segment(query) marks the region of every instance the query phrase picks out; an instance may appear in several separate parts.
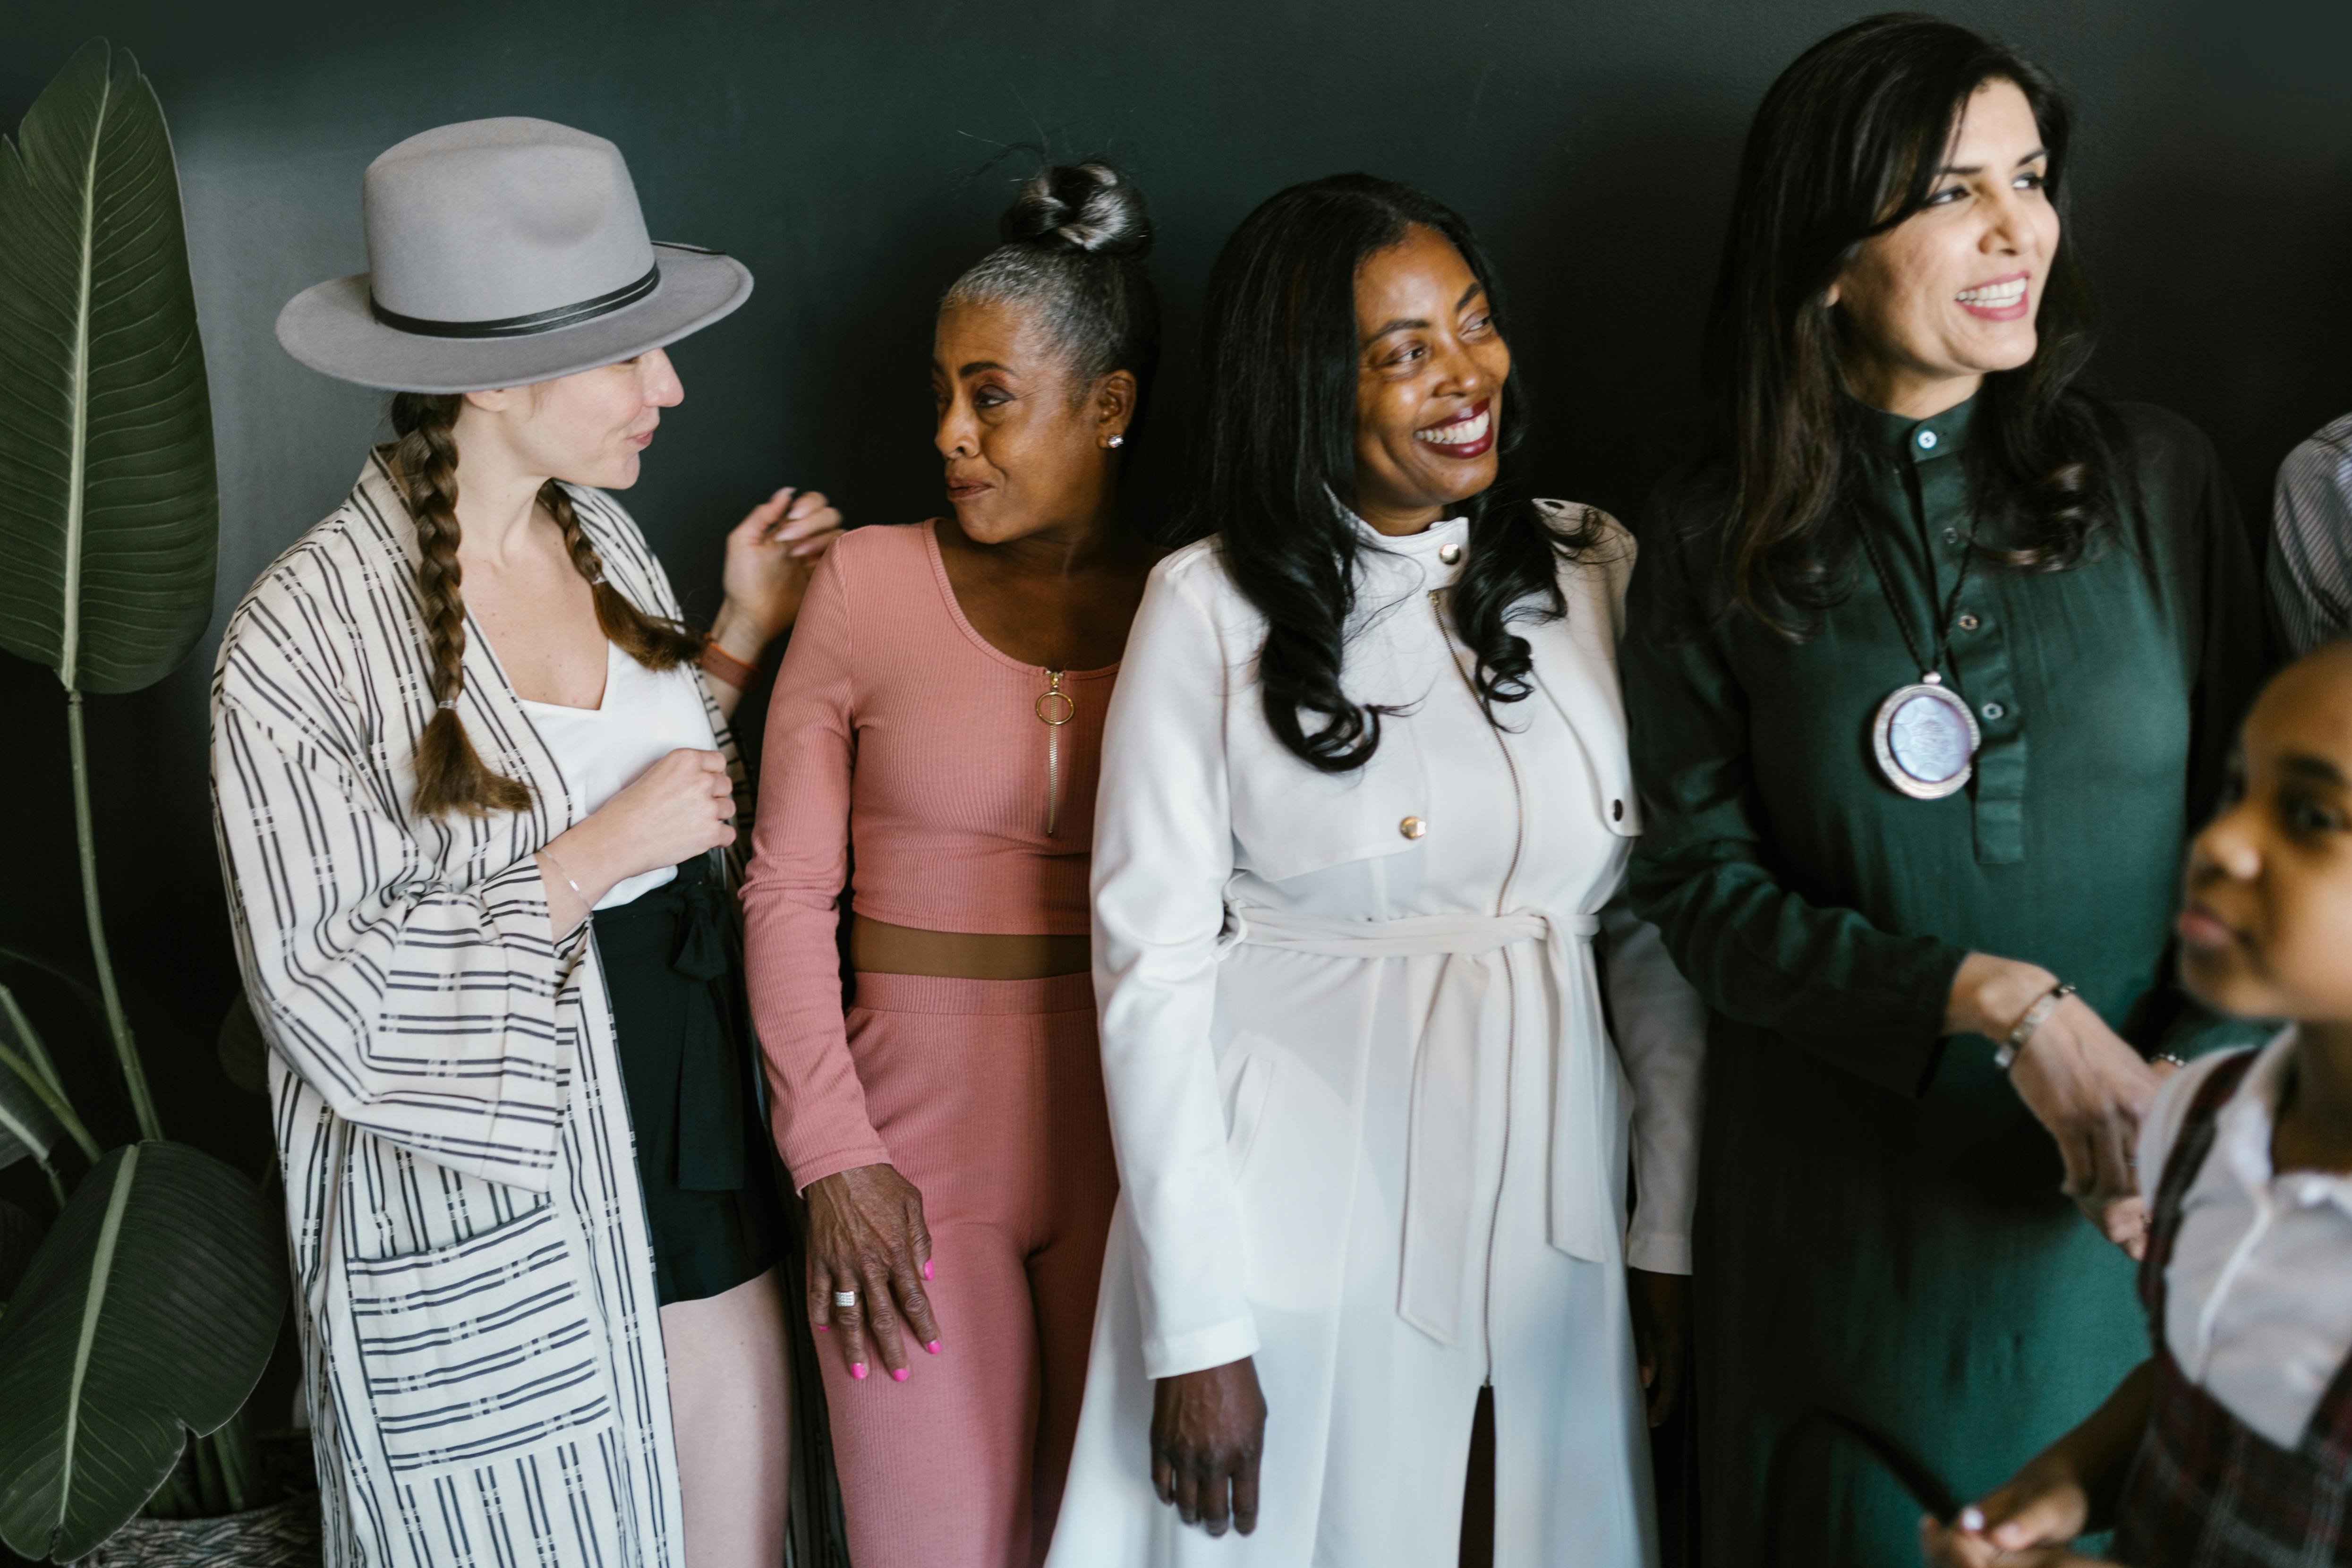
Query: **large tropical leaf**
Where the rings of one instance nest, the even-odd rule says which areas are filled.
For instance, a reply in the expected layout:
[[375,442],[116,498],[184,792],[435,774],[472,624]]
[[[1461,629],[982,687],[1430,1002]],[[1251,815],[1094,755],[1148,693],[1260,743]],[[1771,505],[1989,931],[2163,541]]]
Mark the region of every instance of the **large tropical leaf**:
[[42,1235],[40,1224],[29,1211],[5,1200],[0,1200],[0,1309],[10,1299],[32,1258]]
[[236,1415],[262,1374],[288,1299],[283,1240],[254,1184],[226,1164],[187,1145],[150,1141],[112,1151],[84,1178],[43,1242],[0,1320],[0,1539],[26,1557],[67,1560],[88,1552],[145,1503],[173,1468],[188,1432],[212,1433]]
[[14,144],[0,140],[0,647],[51,667],[68,689],[98,693],[137,690],[183,660],[205,628],[212,605],[218,508],[208,395],[172,146],[156,96],[131,57],[96,39],[79,50],[28,111]]

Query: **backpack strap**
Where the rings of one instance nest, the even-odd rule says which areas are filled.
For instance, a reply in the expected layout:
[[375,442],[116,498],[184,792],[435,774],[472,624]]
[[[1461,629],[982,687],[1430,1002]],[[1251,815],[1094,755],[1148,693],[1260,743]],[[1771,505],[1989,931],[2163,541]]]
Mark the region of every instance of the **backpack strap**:
[[2164,1350],[2165,1271],[2173,1251],[2184,1201],[2212,1146],[2219,1111],[2240,1086],[2259,1054],[2253,1047],[2233,1052],[2209,1072],[2194,1095],[2165,1165],[2152,1205],[2147,1244],[2138,1271],[2138,1291],[2157,1353]]

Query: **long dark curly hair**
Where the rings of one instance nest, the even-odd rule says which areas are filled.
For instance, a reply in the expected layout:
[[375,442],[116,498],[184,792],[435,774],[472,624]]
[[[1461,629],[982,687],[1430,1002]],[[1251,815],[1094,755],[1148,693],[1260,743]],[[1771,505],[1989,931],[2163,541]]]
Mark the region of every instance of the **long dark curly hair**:
[[[1705,341],[1714,458],[1734,485],[1720,563],[1725,596],[1791,641],[1809,637],[1821,612],[1847,593],[1853,555],[1853,451],[1862,410],[1841,394],[1840,350],[1848,326],[1826,293],[1864,242],[1921,212],[1933,192],[1958,116],[1981,85],[2013,82],[2031,105],[2048,155],[2046,190],[2061,209],[2074,116],[2048,74],[1996,41],[1927,15],[1887,14],[1864,19],[1820,41],[1791,64],[1770,87],[1748,131]],[[2062,241],[2042,288],[2035,356],[2021,367],[1985,377],[1966,460],[1979,515],[2007,514],[2019,525],[2015,548],[1979,547],[1985,558],[2025,571],[2062,571],[2082,563],[2116,522],[2115,427],[2105,406],[2074,385],[2094,348],[2092,296],[2073,250]]]
[[[1316,769],[1336,773],[1360,769],[1378,750],[1383,709],[1353,701],[1341,687],[1360,537],[1337,501],[1355,505],[1358,336],[1354,280],[1362,263],[1419,226],[1446,237],[1486,290],[1493,323],[1507,342],[1509,322],[1494,268],[1466,221],[1415,189],[1355,173],[1292,186],[1266,200],[1238,226],[1214,263],[1206,300],[1202,366],[1207,391],[1185,521],[1187,534],[1219,533],[1225,570],[1268,626],[1257,667],[1265,719],[1283,745]],[[1454,624],[1475,658],[1475,684],[1488,711],[1532,692],[1530,647],[1511,625],[1565,615],[1559,561],[1598,542],[1598,524],[1590,515],[1564,532],[1515,487],[1516,456],[1529,423],[1523,377],[1515,374],[1500,410],[1498,483],[1463,506],[1469,519],[1468,557],[1450,599]]]

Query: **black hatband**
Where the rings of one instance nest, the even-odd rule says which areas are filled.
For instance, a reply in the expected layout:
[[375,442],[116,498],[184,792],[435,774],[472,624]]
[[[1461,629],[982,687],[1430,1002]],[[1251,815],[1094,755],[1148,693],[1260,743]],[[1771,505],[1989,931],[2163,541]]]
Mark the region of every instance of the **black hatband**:
[[444,321],[411,317],[386,309],[370,294],[370,309],[375,319],[386,326],[412,334],[457,339],[494,339],[533,335],[576,325],[625,308],[649,296],[660,283],[658,262],[641,278],[629,284],[590,300],[534,313],[503,319],[470,321]]

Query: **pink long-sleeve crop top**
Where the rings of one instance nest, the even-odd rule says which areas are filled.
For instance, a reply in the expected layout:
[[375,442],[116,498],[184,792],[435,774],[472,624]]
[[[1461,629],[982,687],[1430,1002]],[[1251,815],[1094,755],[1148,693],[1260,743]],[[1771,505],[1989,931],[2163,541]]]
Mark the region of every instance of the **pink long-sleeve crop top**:
[[774,688],[766,726],[751,866],[743,889],[750,999],[768,1071],[777,1145],[799,1188],[835,1172],[891,1158],[872,1126],[845,1040],[838,966],[838,903],[845,889],[855,912],[893,924],[954,932],[1079,935],[1090,932],[1089,860],[1103,721],[1118,668],[1056,672],[1018,662],[982,639],[957,605],[932,524],[861,527],[841,538],[814,574]]

